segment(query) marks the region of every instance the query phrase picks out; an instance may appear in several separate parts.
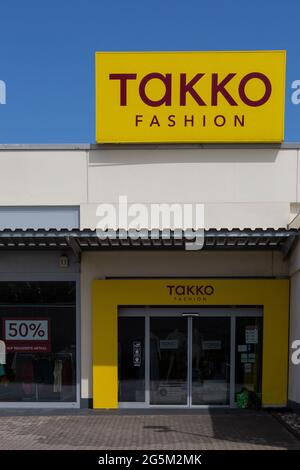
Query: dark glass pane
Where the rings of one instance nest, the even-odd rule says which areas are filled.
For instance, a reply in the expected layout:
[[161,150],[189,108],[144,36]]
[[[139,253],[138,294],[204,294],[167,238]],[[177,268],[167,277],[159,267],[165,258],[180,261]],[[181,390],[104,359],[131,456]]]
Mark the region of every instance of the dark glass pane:
[[145,359],[144,355],[145,335],[145,319],[142,317],[119,317],[118,322],[118,363],[119,385],[119,402],[145,402]]
[[187,404],[187,319],[180,317],[160,317],[160,318],[150,318],[150,404],[182,405]]
[[193,329],[192,336],[193,340],[192,349],[192,405],[224,405],[229,404],[230,378],[230,318],[220,317],[202,317],[193,319]]
[[32,304],[36,303],[41,304],[55,303],[66,304],[75,304],[76,300],[76,283],[71,281],[69,282],[33,282],[0,282],[0,304]]
[[27,283],[23,282],[11,283],[6,284],[2,282],[0,288],[0,338],[5,342],[7,351],[6,364],[0,365],[0,401],[28,402],[41,401],[76,401],[76,284],[72,282]]

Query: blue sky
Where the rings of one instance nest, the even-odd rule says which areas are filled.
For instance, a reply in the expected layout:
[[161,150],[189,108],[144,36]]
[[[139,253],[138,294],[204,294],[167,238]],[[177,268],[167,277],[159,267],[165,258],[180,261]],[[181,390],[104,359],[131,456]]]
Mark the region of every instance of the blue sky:
[[287,49],[286,109],[285,142],[300,141],[300,106],[291,103],[291,83],[300,78],[300,42],[299,38],[300,0],[205,0],[18,0],[0,0],[0,80],[5,81],[7,88],[7,103],[0,106],[0,143],[82,143],[95,141],[94,118],[94,51],[167,50],[232,50]]

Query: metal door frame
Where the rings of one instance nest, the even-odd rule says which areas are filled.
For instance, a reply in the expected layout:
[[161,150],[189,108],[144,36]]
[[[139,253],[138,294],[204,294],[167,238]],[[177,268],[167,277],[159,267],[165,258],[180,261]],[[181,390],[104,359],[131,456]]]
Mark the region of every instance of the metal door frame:
[[[119,309],[118,316],[125,317],[145,317],[145,402],[119,402],[119,408],[165,408],[169,409],[212,408],[235,408],[235,363],[236,341],[236,317],[263,317],[263,310],[261,307],[225,307],[198,307],[194,308],[190,307],[185,308],[181,307],[129,307]],[[225,405],[192,405],[192,339],[193,315],[199,317],[226,317],[230,318],[230,366],[229,393],[229,403]],[[187,403],[184,405],[162,405],[150,404],[150,318],[171,316],[174,317],[182,317],[184,314],[187,318]]]

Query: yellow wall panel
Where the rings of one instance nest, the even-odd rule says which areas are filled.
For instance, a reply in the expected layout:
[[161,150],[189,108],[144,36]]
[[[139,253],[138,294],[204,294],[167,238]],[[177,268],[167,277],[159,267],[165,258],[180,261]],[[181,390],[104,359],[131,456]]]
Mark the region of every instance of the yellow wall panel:
[[263,362],[262,395],[263,405],[285,406],[287,401],[288,340],[289,296],[289,280],[259,280],[246,279],[240,280],[200,279],[164,280],[95,280],[93,284],[93,396],[95,408],[118,408],[118,390],[117,319],[119,306],[151,305],[168,306],[263,306]]

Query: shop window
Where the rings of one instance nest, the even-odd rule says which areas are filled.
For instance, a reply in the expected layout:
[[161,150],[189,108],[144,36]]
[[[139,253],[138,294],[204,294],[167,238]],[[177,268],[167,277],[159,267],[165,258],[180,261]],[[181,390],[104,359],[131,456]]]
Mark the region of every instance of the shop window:
[[0,206],[0,229],[72,229],[79,228],[79,207],[75,206]]
[[0,364],[0,401],[5,402],[76,402],[76,282],[0,282],[0,338],[6,345],[6,364]]
[[235,364],[235,393],[241,393],[245,389],[252,394],[259,404],[261,400],[262,380],[262,355],[263,321],[262,317],[238,317],[236,320],[236,341]]

